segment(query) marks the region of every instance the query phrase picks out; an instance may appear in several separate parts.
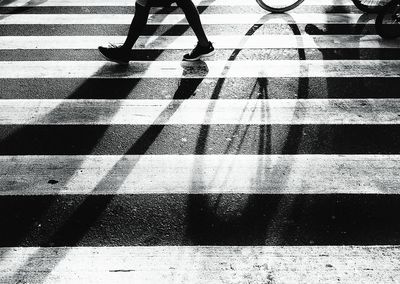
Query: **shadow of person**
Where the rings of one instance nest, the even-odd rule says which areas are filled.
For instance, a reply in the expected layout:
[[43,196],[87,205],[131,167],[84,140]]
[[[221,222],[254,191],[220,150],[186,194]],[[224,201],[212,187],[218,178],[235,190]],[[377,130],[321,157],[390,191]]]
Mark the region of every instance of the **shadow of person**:
[[[6,137],[0,141],[0,155],[16,155],[20,156],[27,155],[31,156],[42,155],[69,155],[90,154],[106,132],[108,126],[72,125],[44,125],[12,126],[2,126],[2,136]],[[52,219],[51,215],[59,201],[57,187],[62,181],[51,175],[50,170],[47,177],[38,178],[35,182],[42,180],[44,187],[47,179],[49,184],[54,184],[54,195],[49,196],[2,196],[0,200],[3,204],[13,204],[13,209],[2,205],[2,210],[7,213],[0,216],[0,225],[9,233],[0,235],[0,242],[2,246],[14,246],[39,245],[46,244],[46,235],[54,229],[43,228],[43,236],[40,225]],[[103,80],[102,85],[95,78],[88,78],[69,95],[67,99],[90,99],[99,97],[104,98],[110,98],[110,93],[107,93],[107,83],[116,83],[110,80]],[[128,96],[135,87],[139,80],[130,80],[124,79],[123,86],[118,87],[120,99]],[[27,186],[29,195],[29,187],[35,186],[32,184],[24,185],[24,179],[18,176],[18,180],[1,189],[12,191],[16,188],[23,188]],[[64,172],[66,178],[72,177],[80,166],[78,162],[70,165]],[[108,65],[100,69],[105,72],[122,71],[120,67]],[[46,115],[55,116],[63,106],[62,102],[51,112]],[[9,212],[15,212],[11,218]],[[19,226],[14,226],[16,221]]]
[[[139,157],[126,168],[126,163],[123,162],[123,158],[114,165],[109,171],[97,184],[92,193],[96,194],[101,193],[106,195],[100,199],[95,196],[89,196],[84,201],[74,212],[64,225],[55,233],[46,245],[57,246],[72,246],[77,245],[85,233],[113,199],[118,190],[130,173],[140,159]],[[168,107],[163,111],[155,121],[158,124],[162,121],[166,123],[171,116],[179,109],[179,105],[185,100],[195,95],[196,89],[208,72],[208,68],[206,63],[202,61],[184,64],[182,78],[180,83],[171,101],[172,108]],[[125,155],[144,155],[147,150],[157,138],[165,126],[165,125],[151,125],[135,142]],[[125,176],[121,176],[120,167],[120,163],[123,163]],[[189,79],[197,74],[196,79]],[[97,206],[92,206],[94,201]],[[92,213],[87,214],[88,210]]]
[[[1,25],[1,20],[13,14],[16,14],[23,13],[39,5],[47,2],[47,0],[31,0],[29,1],[23,5],[15,8],[13,10],[6,13],[1,16],[0,17],[0,23]],[[14,0],[4,0],[0,1],[0,8],[2,7],[6,7],[6,6],[11,4],[16,1]]]
[[[105,125],[29,125],[21,127],[17,126],[5,126],[3,132],[8,132],[8,135],[0,141],[0,155],[41,155],[45,154],[49,155],[64,154],[64,155],[73,154],[77,155],[82,154],[90,154],[109,126]],[[68,96],[63,103],[57,106],[43,117],[44,120],[51,121],[53,117],[58,117],[64,106],[64,104],[68,106],[68,99],[114,99],[112,96],[117,92],[118,98],[123,99],[127,97],[136,86],[139,80],[123,79],[123,81],[105,80],[100,83],[98,79],[92,77],[87,79]],[[106,64],[96,72],[101,73],[113,74],[113,72],[123,72],[124,68],[110,64]],[[80,116],[85,114],[85,109],[82,109],[78,115]],[[114,108],[114,113],[118,112],[118,108]],[[94,122],[99,118],[93,117]],[[111,88],[114,92],[109,92]]]
[[[328,145],[330,152],[337,154],[369,154],[373,153],[398,154],[400,151],[400,147],[397,142],[398,130],[398,126],[389,124],[387,125],[343,125],[319,126],[315,128],[316,136],[320,137],[320,144]],[[326,98],[343,99],[356,99],[371,98],[375,99],[388,98],[399,98],[397,87],[399,82],[399,78],[391,78],[355,76],[347,78],[325,78],[326,82]],[[359,36],[358,46],[356,45],[352,48],[318,48],[324,60],[345,60],[349,59],[366,61],[366,64],[370,60],[391,58],[392,59],[397,57],[396,51],[379,47],[375,48],[363,48],[361,40],[361,37],[367,35],[375,35],[374,27],[369,23],[373,23],[376,16],[375,14],[362,14],[358,19],[356,25],[349,25],[347,33],[352,35]],[[329,35],[338,33],[336,29],[333,25],[327,25],[323,30],[314,25],[308,24],[305,28],[306,32],[311,35]]]
[[[48,196],[20,197],[18,204],[22,205],[19,216],[13,216],[23,223],[17,228],[6,218],[1,218],[0,223],[14,229],[2,235],[1,244],[7,246],[33,245],[37,246],[74,245],[82,238],[112,200],[113,192],[106,196],[78,196],[72,199],[71,208],[62,208],[67,211],[61,218],[61,224],[53,227],[48,221],[55,216],[49,216],[59,202],[60,198],[56,196]],[[0,152],[6,155],[19,155],[58,154],[69,155],[90,154],[106,132],[109,126],[93,126],[85,125],[63,126],[47,126],[26,126],[16,130],[11,127],[7,130],[8,136],[0,142]],[[97,71],[94,77],[88,79],[67,97],[73,99],[100,99],[114,98],[125,99],[141,79],[115,79],[115,73],[122,76],[128,72],[140,72],[145,70],[140,66],[131,66],[127,68],[115,65],[105,64],[105,67]],[[197,69],[192,67],[187,73],[187,78],[185,72],[175,96],[176,101],[188,98],[195,93],[196,88],[203,78],[192,78]],[[162,128],[152,126],[136,142],[128,152],[145,152]],[[167,30],[162,35],[172,34],[177,35],[183,34],[189,26],[178,25],[171,27],[167,26]],[[13,275],[18,281],[27,268],[25,264]],[[144,32],[153,34],[160,26],[150,25]],[[163,8],[155,13],[160,14],[177,9],[178,8]],[[198,68],[199,72],[206,75],[207,71],[203,64],[193,63],[203,67]],[[31,7],[20,7],[12,12],[22,12]],[[31,0],[29,5],[43,3],[43,0]],[[112,75],[113,80],[104,80],[101,76]],[[71,178],[79,165],[72,165]],[[156,51],[156,56],[150,59],[155,60],[163,51]],[[30,260],[42,254],[40,249]],[[200,13],[207,9],[206,5],[200,9]],[[57,260],[61,260],[64,255],[58,255]],[[48,273],[58,263],[55,261]],[[137,53],[137,58],[142,60],[141,54]],[[56,108],[49,116],[55,116]],[[100,186],[107,182],[104,177]],[[42,280],[48,275],[44,272]],[[11,208],[3,207],[6,212]],[[9,198],[2,198],[6,203]],[[8,4],[14,1],[6,0]],[[36,203],[40,206],[31,206]],[[113,188],[119,187],[117,183]],[[113,179],[109,175],[107,179]],[[43,230],[39,229],[43,224]]]
[[[356,40],[354,47],[348,48],[346,46],[334,48],[327,48],[321,47],[318,49],[321,53],[323,60],[366,60],[392,58],[395,56],[395,51],[378,46],[375,48],[364,48],[362,44],[362,36],[375,35],[374,27],[370,24],[375,18],[375,14],[361,14],[355,25],[348,24],[345,34],[353,35]],[[393,78],[375,78],[360,76],[361,77],[335,78],[326,78],[327,94],[329,98],[374,98],[383,96],[387,98],[392,97],[397,98],[399,93],[395,91],[395,85],[399,82],[394,82]],[[337,34],[338,30],[334,25],[327,25],[322,29],[313,24],[306,24],[305,29],[306,33],[310,35],[321,35],[328,36]]]
[[[52,177],[49,172],[49,182],[54,184],[54,195],[48,196],[2,196],[0,202],[11,206],[2,206],[3,212],[9,212],[0,216],[0,224],[8,233],[0,235],[0,245],[9,247],[18,246],[49,246],[52,239],[48,237],[57,230],[58,222],[62,223],[76,204],[72,203],[64,208],[66,212],[60,214],[55,218],[54,213],[62,198],[58,197],[56,188],[59,184],[56,177]],[[75,155],[91,153],[106,131],[109,126],[99,126],[77,125],[70,126],[64,125],[32,125],[20,127],[6,126],[8,135],[0,141],[0,155],[55,155],[59,154],[66,155],[71,154]],[[99,85],[96,79],[88,78],[66,98],[84,99],[91,98],[93,93],[101,93],[104,97],[110,98],[103,90],[104,84]],[[128,96],[139,80],[125,80],[123,88],[118,89],[125,92],[118,93],[121,97]],[[79,167],[78,162],[66,170],[66,177],[72,177]],[[85,212],[86,218],[95,218],[90,210]],[[79,203],[81,198],[77,196],[74,200]],[[59,112],[57,106],[52,112]],[[10,184],[11,191],[16,184]],[[17,271],[15,278],[21,277]],[[104,65],[102,69],[110,68]],[[24,182],[21,177],[18,182]],[[40,249],[35,256],[40,255]],[[26,270],[25,265],[20,270]],[[52,116],[51,111],[48,115]],[[91,92],[84,91],[91,90]]]
[[[183,68],[182,77],[169,105],[162,111],[154,121],[153,125],[150,125],[144,132],[135,142],[125,154],[126,155],[142,155],[146,153],[149,148],[154,142],[165,127],[167,121],[173,116],[175,112],[179,110],[179,106],[186,100],[195,95],[197,88],[203,80],[208,75],[208,68],[206,63],[202,61],[198,61],[194,62],[182,62],[181,67]],[[106,184],[113,184],[117,189],[123,181],[123,179],[115,183],[109,180],[114,176],[114,172],[112,169],[107,176],[99,183],[97,190],[108,190]],[[135,165],[133,163],[130,168],[133,169]],[[130,172],[129,168],[126,172]],[[116,169],[119,167],[116,164]]]
[[[119,164],[123,159],[116,161],[114,165],[105,176],[101,178],[90,193],[102,195],[93,195],[87,196],[83,195],[79,195],[71,199],[73,209],[69,216],[63,216],[61,224],[56,224],[53,229],[45,228],[47,235],[35,241],[35,246],[47,247],[62,246],[76,246],[97,221],[99,217],[105,212],[124,180],[135,166],[136,163],[129,164],[129,168],[125,168],[124,172],[127,176],[123,177],[119,169]],[[12,246],[21,245],[29,233],[32,234],[31,228],[37,224],[41,224],[43,218],[49,218],[48,213],[58,202],[58,197],[54,196],[43,197],[42,195],[37,197],[26,197],[24,202],[31,217],[25,219],[20,229],[9,232],[6,237],[1,240],[2,245]],[[166,122],[178,109],[183,100],[188,99],[194,95],[198,86],[207,75],[208,69],[206,62],[183,63],[183,69],[182,78],[170,104],[172,107],[167,107],[156,120],[156,123]],[[164,127],[164,125],[151,125],[125,154],[130,155],[145,154],[147,150],[155,140]],[[87,148],[93,147],[101,135],[101,131],[98,136],[92,137],[88,136],[86,143],[90,143]],[[22,275],[26,275],[25,271],[26,267],[22,266],[20,271],[16,271],[15,275],[15,279],[19,279]],[[113,71],[106,69],[98,72],[114,72],[116,68],[121,72],[125,72],[120,67],[112,67]],[[40,201],[41,205],[32,212],[32,207],[29,203],[36,203]],[[43,252],[39,251],[30,257],[33,259],[39,256]],[[9,224],[6,220],[0,220],[0,224]],[[28,212],[23,210],[21,215],[25,216]],[[61,260],[64,255],[60,255],[56,258]],[[77,165],[72,168],[77,169],[79,165]],[[44,273],[42,277],[47,277]],[[24,128],[20,131],[24,132]]]
[[[107,205],[112,200],[113,196],[118,190],[123,183],[126,177],[121,176],[119,169],[119,160],[115,164],[103,178],[99,180],[96,187],[90,192],[96,194],[101,193],[106,195],[102,200],[101,204],[97,203],[96,209],[89,215],[81,213],[87,212],[88,208],[92,208],[91,204],[93,197],[89,196],[79,207],[59,231],[53,235],[51,239],[47,244],[59,246],[70,245],[75,245],[88,229],[94,220],[93,218],[101,214]],[[206,75],[208,71],[207,64],[201,61],[191,64],[188,69],[183,68],[183,73],[181,81],[170,103],[173,107],[166,107],[164,111],[154,120],[158,125],[151,125],[135,142],[125,155],[134,155],[145,154],[147,150],[156,139],[165,126],[160,122],[167,122],[170,117],[179,109],[179,105],[186,99],[188,99],[195,94],[197,87]],[[124,168],[124,173],[128,175],[135,166],[136,162],[139,161],[139,156],[135,163],[130,164],[128,168]],[[200,74],[197,79],[188,79],[198,71]]]
[[[41,4],[45,3],[49,0],[31,0],[20,6],[18,7],[25,8],[29,8],[40,5]],[[0,7],[8,6],[9,5],[17,1],[15,0],[1,0],[0,3]],[[13,12],[9,13],[12,14],[13,14]],[[22,12],[24,11],[20,11],[18,12]]]
[[[1,240],[2,244],[8,246],[17,246],[25,244],[38,246],[71,245],[77,244],[113,199],[113,194],[111,190],[109,195],[103,196],[78,196],[77,202],[73,202],[72,215],[64,217],[67,219],[61,227],[43,230],[45,234],[50,234],[34,240],[36,234],[31,233],[33,229],[37,230],[37,224],[45,223],[52,205],[57,204],[58,196],[50,196],[45,198],[40,196],[22,198],[24,203],[28,204],[40,202],[41,206],[32,210],[32,206],[23,206],[22,215],[30,214],[32,218],[23,218],[22,227],[10,232]],[[12,129],[7,132],[11,135],[1,141],[0,147],[6,155],[15,154],[62,154],[66,155],[89,154],[100,140],[109,126],[75,126],[27,126],[17,130]],[[102,80],[101,76],[120,74],[145,71],[141,66],[131,66],[126,69],[120,66],[106,64],[106,67],[97,71],[94,77],[88,79],[71,94],[68,98],[109,98],[106,92],[114,81]],[[184,100],[194,94],[197,87],[208,73],[208,69],[204,62],[195,62],[196,68],[192,66],[185,70],[185,66],[182,80],[174,96],[175,100]],[[138,139],[127,153],[146,151],[164,127],[150,126],[148,130]],[[124,83],[116,87],[112,92],[117,98],[122,99],[136,86],[140,79],[122,79]],[[106,175],[96,189],[110,190],[109,185],[114,181],[111,175]],[[170,28],[162,35],[172,33],[183,34],[189,27],[177,25],[177,30]],[[20,278],[27,266],[23,265],[14,275],[16,280]],[[152,33],[159,27],[155,25],[144,31]],[[34,259],[41,254],[40,250],[30,258]],[[71,177],[79,165],[75,165],[71,173]],[[4,219],[0,223],[13,225]],[[64,255],[58,255],[57,260],[61,260]],[[111,187],[117,190],[119,183]],[[200,13],[204,11],[208,6],[203,6]],[[162,117],[168,115],[169,111],[165,111]],[[170,106],[177,105],[177,102],[171,102]],[[47,274],[43,273],[42,277],[45,278]],[[157,56],[162,53],[157,50]],[[58,264],[55,261],[52,267]],[[195,73],[200,72],[200,77]],[[167,10],[162,9],[159,13]]]

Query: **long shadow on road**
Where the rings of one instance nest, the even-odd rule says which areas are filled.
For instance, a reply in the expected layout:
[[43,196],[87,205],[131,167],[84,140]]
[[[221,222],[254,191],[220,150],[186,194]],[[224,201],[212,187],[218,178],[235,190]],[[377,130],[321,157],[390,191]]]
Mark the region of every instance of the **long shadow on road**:
[[[68,209],[70,216],[65,216],[65,212],[59,211],[57,207],[58,201],[63,197],[17,197],[21,203],[41,200],[39,208],[34,209],[28,206],[30,218],[26,216],[27,212],[22,209],[11,218],[15,220],[23,215],[21,226],[17,227],[13,223],[9,223],[7,218],[1,218],[0,223],[8,226],[8,234],[1,235],[1,246],[35,245],[44,246],[76,246],[110,204],[114,198],[113,192],[109,191],[107,195],[100,198],[89,196],[79,196],[71,204],[75,209],[65,207],[60,209]],[[56,127],[49,130],[44,127],[39,135],[41,141],[47,141],[41,150],[47,154],[49,150],[53,149],[53,153],[61,150],[65,152],[65,147],[76,154],[76,148],[83,152],[90,152],[98,143],[108,128],[107,125],[88,132],[89,127],[83,126],[77,132],[75,127],[68,128],[75,134],[82,134],[71,138],[68,134],[56,135],[62,133],[66,128],[52,132]],[[25,151],[29,154],[41,152],[34,148],[27,146],[30,139],[38,128],[34,127],[24,127],[14,132],[10,132],[9,136],[0,143],[0,148],[5,150],[9,154],[15,151],[21,152],[20,147],[15,147],[14,143],[20,141],[26,141],[22,144]],[[133,151],[145,151],[156,138],[163,128],[151,127],[136,142],[132,147]],[[175,99],[185,99],[191,96],[197,86],[202,80],[190,80],[183,78],[175,95]],[[96,84],[96,80],[89,79],[70,95],[69,98],[82,99],[87,98],[95,90],[103,91]],[[41,255],[40,250],[19,267],[14,276],[15,282],[22,281],[21,277],[30,277],[25,272],[28,268],[29,260]],[[119,88],[119,98],[124,99],[135,87],[140,80],[125,80],[123,87]],[[120,66],[105,65],[102,70],[98,70],[98,74],[105,73],[124,72]],[[51,271],[65,255],[59,255],[54,258],[53,268],[37,277],[36,281],[44,280]],[[42,228],[42,224],[48,224],[54,221],[58,225]],[[111,175],[107,175],[98,185],[102,186]],[[0,201],[7,201],[9,197],[2,197]],[[54,216],[55,212],[59,212],[61,216]],[[75,165],[77,170],[80,165]],[[4,209],[11,209],[4,206]],[[21,146],[21,142],[16,144]],[[113,188],[118,188],[116,184]]]
[[[281,194],[267,195],[228,194],[220,195],[196,193],[189,196],[187,218],[188,227],[186,232],[188,241],[196,245],[348,245],[399,244],[400,228],[396,220],[400,213],[398,207],[399,197],[391,195],[343,195],[339,194],[321,195],[285,195]],[[398,128],[386,127],[380,128],[368,126],[335,126],[327,129],[340,131],[336,136],[331,147],[335,153],[347,153],[351,147],[349,143],[360,142],[353,146],[353,153],[366,154],[370,151],[399,153],[399,144],[387,139],[392,148],[378,137],[373,137],[372,133],[387,133]],[[301,126],[289,126],[280,154],[297,154],[301,144],[306,138],[303,134],[307,128]],[[271,126],[262,125],[259,132],[259,155],[271,154]],[[268,165],[272,170],[263,169],[266,164],[260,163],[260,168],[254,169],[255,177],[254,184],[259,185],[262,192],[263,179],[274,175],[280,166]],[[298,98],[307,99],[309,94],[310,82],[308,78],[299,78],[298,89]],[[209,127],[205,126],[198,139],[197,155],[205,152]],[[268,78],[258,78],[262,98],[268,98],[267,88]],[[314,151],[318,153],[319,143],[326,143],[323,139],[331,134],[320,133],[310,154]],[[305,51],[299,48],[299,60],[306,60]],[[300,32],[294,24],[290,26],[295,34],[299,36]],[[308,127],[307,131],[318,132],[321,127]],[[283,179],[280,186],[283,190],[286,186],[287,180]],[[200,176],[197,180],[201,180],[201,170],[195,173]],[[351,137],[355,139],[351,142],[346,139]],[[201,157],[198,161],[201,169]],[[204,187],[208,184],[203,180]]]
[[[219,245],[228,244],[232,245],[269,244],[279,244],[285,229],[284,224],[291,218],[292,208],[296,202],[296,196],[282,196],[276,195],[272,197],[255,195],[232,195],[228,194],[208,195],[200,192],[194,192],[189,196],[187,217],[188,221],[187,236],[194,244],[205,245]],[[290,127],[282,150],[284,155],[289,150],[295,152],[301,141],[303,131],[301,127]],[[271,154],[271,126],[262,124],[259,128],[259,148],[258,155]],[[210,126],[205,125],[201,128],[196,149],[196,154],[201,155],[205,150]],[[255,175],[254,183],[262,189],[263,180],[274,173],[268,172],[264,168],[265,164],[260,163],[259,167],[254,169]],[[268,78],[257,78],[256,83],[259,87],[257,99],[268,99]],[[304,99],[308,97],[309,81],[307,77],[299,78],[297,97]],[[284,18],[295,35],[300,35],[300,30],[289,15],[283,15]],[[218,94],[225,80],[221,78],[214,91],[212,99],[218,98]],[[245,34],[248,36],[254,34],[262,25],[255,25]],[[304,49],[299,49],[299,60],[306,60]],[[237,216],[231,216],[220,208],[239,212]],[[228,60],[234,60],[241,50],[235,50]],[[232,138],[238,133],[238,125],[233,132]],[[201,156],[198,160],[201,169]],[[207,182],[203,181],[205,189]],[[284,179],[281,186],[285,186]],[[269,17],[265,17],[266,23]],[[265,112],[263,116],[269,116]],[[284,229],[278,230],[279,226]],[[194,174],[201,175],[199,172]],[[248,132],[244,131],[244,135]]]
[[[25,207],[29,210],[30,218],[26,216],[27,212],[21,208],[15,214],[12,219],[21,221],[20,226],[16,227],[9,223],[7,218],[1,218],[0,223],[8,227],[8,234],[1,235],[0,241],[3,246],[30,245],[49,246],[76,246],[106,210],[115,198],[114,194],[124,179],[115,179],[115,173],[118,169],[119,162],[118,161],[98,183],[93,193],[99,190],[108,194],[100,197],[94,196],[81,196],[71,199],[71,204],[64,208],[60,211],[56,206],[64,197],[17,197],[20,204],[40,201],[36,210],[29,206]],[[167,107],[164,112],[160,114],[160,120],[168,120],[179,107],[183,100],[190,98],[195,92],[203,77],[196,79],[190,78],[191,74],[198,72],[206,76],[208,69],[203,61],[190,66],[188,75],[184,73],[177,89],[170,104],[172,108]],[[164,125],[152,125],[133,144],[126,154],[139,153],[145,154],[147,150],[156,139],[163,129]],[[77,143],[77,147],[82,147],[81,151],[89,151],[94,148],[108,127],[102,127],[94,132],[89,131],[81,138],[84,145]],[[0,143],[0,149],[9,146],[20,138],[28,138],[33,133],[24,127]],[[137,81],[127,82],[126,94],[135,87]],[[22,267],[20,271],[15,274],[16,279],[21,276],[26,268]],[[132,163],[126,171],[128,173],[134,168],[136,163]],[[63,135],[57,142],[68,144],[70,140],[62,141]],[[40,255],[40,251],[31,257],[32,259]],[[65,216],[62,210],[67,210],[69,216]],[[60,255],[56,258],[60,260],[64,257]],[[40,228],[42,224],[46,224],[45,228]],[[78,170],[79,165],[72,166]],[[43,141],[47,141],[46,137],[42,137]],[[55,216],[58,211],[61,216]],[[25,218],[19,219],[19,214]],[[48,136],[46,130],[43,135]],[[98,238],[96,242],[102,242]],[[49,142],[50,146],[54,141]],[[72,93],[71,97],[76,96]],[[85,89],[86,85],[81,87]],[[52,221],[56,223],[51,225]],[[9,198],[1,198],[5,200]],[[75,208],[70,208],[71,205]]]

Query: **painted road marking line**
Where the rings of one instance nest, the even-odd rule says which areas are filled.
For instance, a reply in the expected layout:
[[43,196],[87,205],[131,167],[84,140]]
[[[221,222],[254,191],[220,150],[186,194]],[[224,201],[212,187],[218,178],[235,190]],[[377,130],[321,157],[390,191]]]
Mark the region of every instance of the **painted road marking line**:
[[400,182],[399,172],[400,168],[400,155],[312,155],[125,155],[58,155],[0,156],[0,195],[53,195],[86,194],[90,195],[103,194],[200,194],[238,193],[249,194],[399,194]]
[[[381,36],[375,35],[303,35],[299,36],[293,35],[253,35],[251,36],[209,36],[216,49],[235,49],[239,48],[248,49],[281,48],[377,48],[400,48],[400,39],[388,41],[382,40]],[[95,49],[99,46],[104,45],[110,42],[115,43],[123,43],[126,37],[124,36],[0,36],[0,49],[8,50],[17,49]],[[191,49],[197,40],[195,36],[141,36],[133,49]]]
[[12,247],[0,248],[0,280],[5,283],[29,282],[36,283],[224,283],[256,283],[308,283],[353,283],[356,278],[358,283],[400,283],[400,264],[398,257],[400,250],[399,246],[205,246],[127,246],[125,247]]
[[243,99],[209,100],[122,100],[52,99],[12,99],[8,100],[0,100],[0,125],[110,125],[114,124],[145,125],[194,125],[237,124],[250,125],[283,124],[287,125],[330,124],[339,125],[346,124],[369,125],[377,124],[384,125],[391,125],[400,124],[400,100],[396,99],[276,99],[267,99],[247,100]]
[[[135,1],[127,0],[111,0],[107,1],[97,0],[87,0],[83,1],[75,0],[45,0],[47,1],[39,0],[17,0],[13,1],[5,1],[5,3],[0,3],[2,7],[34,7],[57,6],[102,6],[135,6]],[[198,5],[217,6],[259,6],[255,1],[229,0],[193,0],[194,4]],[[353,6],[353,2],[350,0],[307,0],[301,5],[306,6],[318,6],[325,5],[334,6],[338,5]]]
[[[373,22],[372,19],[360,20],[361,14],[337,13],[326,14],[322,13],[291,13],[287,15],[285,14],[201,14],[202,23],[206,25],[253,24],[285,24],[289,23],[298,24],[365,24],[369,22]],[[116,24],[130,24],[132,20],[133,14],[0,14],[0,25],[70,25],[107,24],[111,25]],[[187,20],[183,14],[150,14],[148,22],[149,25],[187,25]]]
[[107,61],[0,61],[0,78],[108,78],[194,78],[240,78],[244,77],[253,78],[264,77],[268,78],[279,77],[309,78],[314,77],[331,77],[335,78],[354,77],[360,78],[365,77],[378,77],[387,78],[400,76],[400,60],[283,60],[237,60],[233,61],[200,61],[192,62],[170,61],[131,61],[129,66],[121,66]]

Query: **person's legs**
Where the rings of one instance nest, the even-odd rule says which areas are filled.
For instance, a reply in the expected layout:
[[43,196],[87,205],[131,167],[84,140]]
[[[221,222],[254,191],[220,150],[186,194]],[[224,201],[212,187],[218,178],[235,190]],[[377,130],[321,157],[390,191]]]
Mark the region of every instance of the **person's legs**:
[[135,5],[135,14],[133,19],[132,20],[127,37],[124,44],[121,46],[128,49],[132,49],[133,46],[139,37],[143,30],[147,22],[149,14],[150,8],[150,7],[147,2],[148,1],[138,0]]
[[177,0],[176,2],[179,7],[181,8],[184,13],[189,24],[193,30],[195,34],[198,39],[199,44],[202,46],[208,46],[209,42],[202,26],[200,18],[198,11],[196,7],[191,0]]
[[[147,22],[151,5],[150,0],[136,0],[134,17],[131,23],[127,37],[123,45],[119,46],[103,47],[99,47],[99,52],[107,59],[122,64],[128,64],[130,59],[131,50],[137,40],[141,34]],[[205,57],[210,56],[215,52],[211,42],[208,39],[202,26],[199,14],[196,7],[191,0],[176,0],[177,5],[181,8],[198,39],[198,45],[189,53],[184,55],[183,60],[194,61]]]
[[185,15],[189,24],[193,30],[198,40],[198,43],[194,49],[189,53],[184,55],[182,59],[189,61],[193,61],[201,59],[201,58],[210,56],[214,54],[214,48],[212,44],[208,39],[204,31],[197,8],[196,7],[191,0],[176,0],[177,5],[181,8]]
[[119,46],[112,45],[109,47],[99,47],[100,52],[106,59],[122,64],[128,64],[130,59],[131,51],[132,48],[142,32],[147,22],[148,17],[150,9],[150,5],[148,5],[148,0],[137,0],[135,6],[135,14],[132,20],[127,37],[123,45]]

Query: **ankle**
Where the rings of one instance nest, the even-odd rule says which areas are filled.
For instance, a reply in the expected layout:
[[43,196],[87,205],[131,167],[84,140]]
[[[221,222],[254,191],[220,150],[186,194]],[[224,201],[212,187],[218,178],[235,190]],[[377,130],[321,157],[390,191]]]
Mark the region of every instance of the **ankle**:
[[132,48],[124,44],[120,46],[120,49],[126,51],[130,51]]
[[209,47],[210,43],[209,41],[200,41],[198,42],[199,46],[204,47]]

